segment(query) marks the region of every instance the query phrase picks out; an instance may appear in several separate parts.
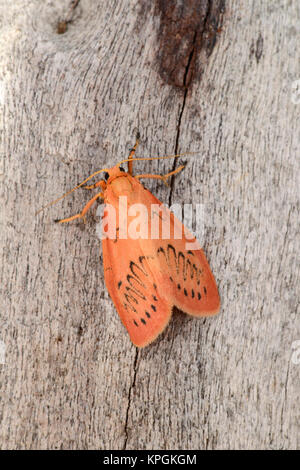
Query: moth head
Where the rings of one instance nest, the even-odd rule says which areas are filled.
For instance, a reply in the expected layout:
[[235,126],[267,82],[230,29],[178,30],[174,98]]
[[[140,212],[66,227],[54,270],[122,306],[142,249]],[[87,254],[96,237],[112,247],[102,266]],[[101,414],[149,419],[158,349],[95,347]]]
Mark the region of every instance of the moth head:
[[111,168],[104,172],[104,178],[107,184],[109,184],[115,179],[121,177],[126,177],[127,175],[123,167],[115,166],[116,167]]
[[114,196],[117,197],[124,194],[132,192],[133,188],[132,183],[130,176],[123,168],[118,165],[108,170],[104,174],[104,178],[106,183],[106,187],[109,193]]

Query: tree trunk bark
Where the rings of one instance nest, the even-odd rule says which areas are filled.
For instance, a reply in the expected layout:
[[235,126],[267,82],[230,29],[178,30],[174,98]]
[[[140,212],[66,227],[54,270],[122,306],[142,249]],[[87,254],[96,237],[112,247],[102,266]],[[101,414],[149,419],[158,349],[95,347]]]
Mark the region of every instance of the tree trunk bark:
[[[1,32],[0,38],[1,180],[1,213],[0,408],[2,449],[288,449],[297,448],[297,415],[299,408],[299,267],[295,250],[299,243],[299,137],[300,83],[297,33],[300,17],[298,2],[240,0],[185,2],[153,1],[133,0],[123,1],[71,1],[4,0],[0,2]],[[89,197],[82,189],[36,216],[35,212],[100,168],[109,168],[127,156],[138,128],[142,136],[137,155],[151,156],[198,151],[196,157],[135,163],[136,173],[166,173],[186,161],[185,170],[173,178],[169,188],[155,180],[144,183],[164,203],[202,203],[204,208],[203,246],[219,287],[222,306],[219,316],[201,320],[176,312],[165,332],[151,346],[139,351],[132,345],[107,292],[104,282],[100,245],[96,232],[96,207],[84,224],[55,225],[52,220],[79,213]]]

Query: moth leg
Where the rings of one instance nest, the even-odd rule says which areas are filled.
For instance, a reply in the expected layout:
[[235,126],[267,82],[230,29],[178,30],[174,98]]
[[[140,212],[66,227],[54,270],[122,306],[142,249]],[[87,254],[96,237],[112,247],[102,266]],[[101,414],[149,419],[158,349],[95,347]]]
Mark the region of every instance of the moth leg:
[[106,188],[106,184],[105,181],[101,180],[91,185],[87,185],[81,186],[84,190],[85,189],[91,190],[94,189],[98,187],[101,187],[101,189],[105,189]]
[[85,221],[85,216],[95,201],[99,198],[104,196],[102,192],[101,193],[97,193],[91,200],[90,199],[83,209],[81,213],[75,215],[68,218],[62,219],[58,219],[54,221],[57,223],[64,223],[72,221],[76,219],[81,218]]
[[134,177],[138,179],[140,178],[144,178],[159,179],[163,181],[167,186],[169,186],[166,180],[167,178],[172,176],[178,173],[183,170],[184,166],[184,164],[173,171],[168,173],[165,175],[157,175],[147,174],[137,175]]
[[[136,140],[134,147],[131,150],[128,158],[131,160],[132,160],[138,145],[139,145],[140,134],[138,131],[137,135]],[[133,169],[133,163],[134,162],[130,161],[128,163],[128,172],[131,176],[132,175]]]

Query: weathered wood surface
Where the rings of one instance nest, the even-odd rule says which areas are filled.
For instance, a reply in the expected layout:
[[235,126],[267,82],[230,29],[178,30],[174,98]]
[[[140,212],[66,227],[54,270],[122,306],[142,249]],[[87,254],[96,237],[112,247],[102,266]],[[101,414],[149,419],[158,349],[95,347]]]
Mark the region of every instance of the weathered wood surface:
[[[226,1],[226,11],[216,45],[208,59],[203,51],[196,59],[202,65],[186,91],[164,81],[157,59],[161,51],[159,6],[162,2],[81,0],[66,33],[58,35],[55,26],[69,8],[69,1],[1,0],[0,68],[1,144],[1,285],[0,336],[2,352],[0,403],[0,443],[2,449],[110,449],[225,449],[296,448],[299,419],[299,366],[292,356],[294,341],[299,340],[299,266],[295,250],[299,240],[299,97],[294,85],[299,78],[299,4],[288,0]],[[93,214],[82,231],[79,224],[56,226],[53,219],[78,212],[87,199],[87,193],[80,191],[36,217],[35,212],[46,203],[62,194],[96,169],[113,164],[128,154],[137,127],[143,136],[138,155],[161,155],[178,151],[199,151],[199,157],[187,160],[186,170],[177,176],[170,189],[155,181],[146,184],[163,202],[203,202],[206,210],[204,247],[218,283],[223,306],[219,317],[200,321],[176,312],[165,333],[151,346],[139,351],[131,344],[105,289]],[[139,171],[165,172],[174,166],[172,161],[137,164]]]

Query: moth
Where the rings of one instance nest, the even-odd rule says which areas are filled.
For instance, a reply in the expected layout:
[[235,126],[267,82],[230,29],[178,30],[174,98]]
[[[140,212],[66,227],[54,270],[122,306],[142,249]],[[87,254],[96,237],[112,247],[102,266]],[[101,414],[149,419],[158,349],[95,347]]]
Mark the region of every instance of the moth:
[[[80,213],[68,218],[56,220],[59,224],[79,219],[85,219],[85,215],[97,199],[103,199],[105,205],[104,216],[107,226],[116,224],[114,236],[102,239],[105,284],[122,322],[126,328],[133,344],[138,347],[145,347],[154,341],[166,327],[170,320],[174,306],[187,314],[197,317],[209,316],[219,313],[220,301],[216,283],[204,253],[199,244],[178,219],[139,181],[148,178],[159,179],[166,183],[167,179],[182,170],[183,166],[163,176],[150,174],[133,175],[132,166],[134,160],[149,160],[153,158],[133,158],[138,144],[138,139],[127,160],[123,160],[112,168],[100,170],[96,172],[67,194],[82,186],[89,190],[98,189],[98,191]],[[137,205],[146,208],[147,220],[144,225],[149,229],[145,237],[129,237],[128,228],[134,221],[135,215],[131,209]],[[90,185],[86,185],[87,180],[104,171],[104,179]],[[167,238],[163,232],[163,221],[169,223],[169,234]],[[158,223],[155,237],[153,237],[152,228],[153,216]],[[120,210],[120,198],[126,197],[126,207]],[[125,217],[126,223],[121,235],[120,224]],[[128,161],[127,173],[120,165]],[[192,243],[193,249],[189,248]]]

